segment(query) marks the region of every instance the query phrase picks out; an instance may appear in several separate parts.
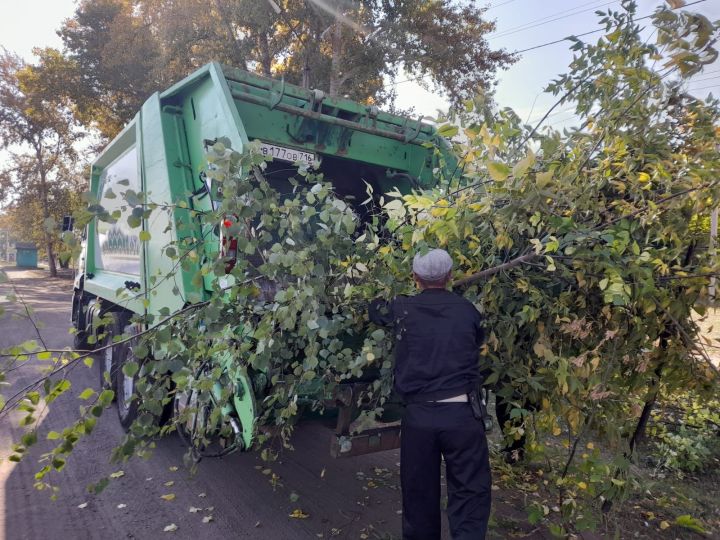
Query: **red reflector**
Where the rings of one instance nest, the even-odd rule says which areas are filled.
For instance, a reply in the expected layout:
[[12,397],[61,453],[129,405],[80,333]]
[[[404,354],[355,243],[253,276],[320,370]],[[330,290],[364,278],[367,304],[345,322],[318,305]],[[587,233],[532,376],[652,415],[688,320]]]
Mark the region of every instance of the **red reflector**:
[[227,219],[225,220],[224,220],[223,224],[225,228],[230,228],[233,224],[233,222],[231,220]]

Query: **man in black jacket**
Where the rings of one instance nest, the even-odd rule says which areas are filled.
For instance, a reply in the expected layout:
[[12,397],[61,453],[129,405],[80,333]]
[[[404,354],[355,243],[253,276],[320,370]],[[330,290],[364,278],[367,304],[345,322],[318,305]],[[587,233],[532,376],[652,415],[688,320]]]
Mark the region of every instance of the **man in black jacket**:
[[441,457],[446,461],[448,502],[447,510],[451,534],[454,540],[476,540],[485,538],[491,503],[491,480],[487,444],[482,420],[474,415],[469,402],[468,394],[475,391],[479,382],[478,351],[484,336],[481,316],[473,304],[446,289],[451,277],[452,261],[447,251],[435,249],[424,255],[417,254],[413,261],[413,276],[421,292],[413,296],[401,296],[389,301],[375,300],[369,307],[369,319],[376,324],[393,328],[395,338],[394,385],[407,405],[402,422],[401,447],[401,480],[403,500],[403,539],[408,540],[439,540],[441,536]]

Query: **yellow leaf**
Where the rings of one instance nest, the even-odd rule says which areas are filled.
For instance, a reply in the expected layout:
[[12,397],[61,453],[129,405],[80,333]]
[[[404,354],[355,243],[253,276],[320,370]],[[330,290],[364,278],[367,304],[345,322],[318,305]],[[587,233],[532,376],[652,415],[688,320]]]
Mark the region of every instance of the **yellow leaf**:
[[171,501],[175,499],[175,494],[164,494],[166,495],[162,495],[161,498],[167,501]]
[[651,180],[649,173],[641,172],[638,176],[638,181],[641,183],[645,183]]
[[496,181],[499,182],[506,180],[510,173],[510,168],[506,165],[500,162],[493,162],[488,163],[487,168],[488,168],[488,172],[491,178]]
[[545,187],[551,183],[553,176],[553,171],[545,171],[547,172],[538,173],[536,176],[536,183],[539,188]]
[[178,467],[177,466],[173,466],[169,467],[169,469],[171,472],[174,472],[178,470]]
[[562,431],[560,427],[555,425],[552,432],[554,436],[558,436],[560,435]]
[[294,509],[289,516],[289,517],[297,519],[307,519],[309,516],[309,514],[304,513],[299,509]]
[[592,442],[588,442],[586,446],[587,448],[592,450],[593,448],[594,450],[594,443]]
[[582,482],[578,482],[578,487],[583,490],[586,490],[588,486],[587,485],[585,482],[581,481]]
[[116,472],[109,474],[110,478],[116,479],[121,477],[125,475],[124,471],[120,470]]
[[659,526],[661,530],[664,530],[670,527],[670,526],[669,522],[665,521],[662,521]]
[[173,485],[174,483],[174,481],[169,481],[164,483],[164,486],[169,487]]

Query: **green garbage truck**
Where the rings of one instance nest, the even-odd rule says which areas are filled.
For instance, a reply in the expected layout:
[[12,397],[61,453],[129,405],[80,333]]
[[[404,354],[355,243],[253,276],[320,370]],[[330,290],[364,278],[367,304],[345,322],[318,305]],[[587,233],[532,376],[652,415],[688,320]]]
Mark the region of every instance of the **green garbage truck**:
[[[127,429],[137,417],[138,401],[134,392],[135,378],[118,369],[133,356],[132,346],[98,347],[112,343],[117,336],[143,333],[152,324],[135,320],[158,320],[185,308],[188,302],[200,302],[207,297],[218,277],[209,273],[201,283],[192,279],[200,262],[178,266],[162,249],[183,235],[195,235],[213,248],[206,253],[221,253],[228,268],[233,266],[239,250],[220,249],[220,226],[211,232],[178,226],[180,222],[190,223],[189,213],[213,210],[212,186],[206,175],[208,149],[222,136],[238,152],[253,142],[268,159],[265,175],[280,183],[296,174],[299,166],[311,164],[332,184],[335,193],[350,200],[364,200],[368,183],[376,193],[432,187],[436,181],[438,167],[454,164],[449,145],[430,124],[383,112],[373,105],[365,105],[211,62],[164,92],[153,94],[118,136],[103,150],[91,166],[90,190],[97,203],[116,220],[93,219],[86,227],[82,267],[75,280],[71,314],[78,348],[98,348],[99,383],[115,391],[120,422]],[[399,433],[397,425],[386,425],[359,433],[350,433],[350,424],[357,415],[357,385],[350,380],[324,398],[326,406],[337,409],[337,421],[331,436],[331,453],[336,456],[348,456],[397,447]],[[256,434],[257,405],[254,394],[258,382],[243,368],[234,370],[238,391],[233,395],[231,417],[240,448],[250,449]],[[134,207],[116,195],[123,191],[151,198],[154,205],[170,207],[170,223],[134,213]],[[175,272],[173,280],[157,280],[152,277]],[[232,356],[222,360],[233,363]]]

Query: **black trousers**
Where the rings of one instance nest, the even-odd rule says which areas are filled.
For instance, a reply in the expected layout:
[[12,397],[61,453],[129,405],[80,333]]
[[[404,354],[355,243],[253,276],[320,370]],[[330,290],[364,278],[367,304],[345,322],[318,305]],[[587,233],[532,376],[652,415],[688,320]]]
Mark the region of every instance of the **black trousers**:
[[415,403],[407,406],[402,422],[401,447],[401,478],[403,505],[403,540],[441,540],[441,456],[445,458],[448,496],[447,511],[451,534],[454,540],[481,540],[485,538],[491,506],[491,478],[487,442],[482,422],[474,418],[469,403]]

